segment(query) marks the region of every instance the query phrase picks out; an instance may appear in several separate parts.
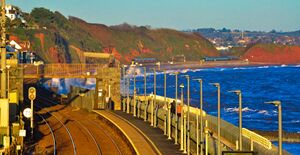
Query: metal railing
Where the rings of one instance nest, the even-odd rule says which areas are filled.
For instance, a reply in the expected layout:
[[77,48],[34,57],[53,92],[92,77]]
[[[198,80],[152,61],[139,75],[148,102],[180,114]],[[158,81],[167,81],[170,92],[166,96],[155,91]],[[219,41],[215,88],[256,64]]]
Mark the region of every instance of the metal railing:
[[26,64],[22,64],[18,66],[24,69],[24,77],[27,78],[36,78],[40,77],[51,78],[82,78],[95,77],[97,73],[97,69],[104,67],[104,64],[48,64],[40,65]]

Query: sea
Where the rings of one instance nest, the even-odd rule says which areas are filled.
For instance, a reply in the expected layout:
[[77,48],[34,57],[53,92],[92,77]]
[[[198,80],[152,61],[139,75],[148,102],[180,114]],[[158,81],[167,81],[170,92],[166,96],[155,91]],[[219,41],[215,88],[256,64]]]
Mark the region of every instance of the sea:
[[[178,97],[180,94],[179,84],[183,84],[185,86],[183,91],[185,100],[187,99],[187,80],[185,75],[189,75],[190,79],[190,102],[192,106],[199,107],[199,102],[200,98],[199,93],[200,87],[199,82],[194,79],[203,79],[203,109],[209,114],[217,116],[217,89],[210,83],[220,83],[221,91],[221,118],[235,125],[238,125],[238,98],[236,94],[228,92],[232,90],[241,90],[242,94],[243,110],[243,127],[253,130],[272,131],[277,131],[278,127],[278,111],[276,106],[264,103],[276,100],[282,101],[282,110],[283,130],[287,132],[300,133],[300,65],[276,65],[274,66],[258,66],[236,67],[221,67],[196,69],[166,70],[167,92],[166,90],[167,97],[175,98],[175,72],[179,72],[178,77]],[[74,79],[72,80],[65,80],[64,85],[75,85],[79,86],[86,85],[87,88],[93,89],[95,85],[93,78],[83,82]],[[144,76],[142,68],[136,76],[136,86],[138,94],[144,94]],[[164,72],[157,72],[156,76],[157,80],[157,94],[163,96],[164,94]],[[284,143],[283,148],[295,155],[300,155],[300,143]],[[153,86],[154,74],[149,70],[146,75],[147,79],[147,85],[146,94],[153,93]],[[55,80],[61,92],[68,92],[67,88],[61,87],[61,82]],[[126,75],[125,78],[130,78],[131,85],[130,92],[133,92],[133,75]],[[121,92],[125,93],[127,86],[121,81]],[[129,68],[128,73],[132,72]],[[276,141],[274,145],[278,145]]]
[[[221,91],[221,118],[235,125],[238,125],[238,99],[237,95],[228,91],[235,90],[241,90],[242,94],[243,110],[243,127],[250,129],[266,131],[278,131],[278,109],[276,106],[264,103],[266,102],[278,100],[282,102],[282,112],[283,130],[289,132],[300,133],[300,65],[279,65],[277,66],[260,66],[238,67],[225,68],[221,67],[198,69],[172,70],[168,70],[166,78],[167,84],[167,96],[170,97],[175,98],[175,77],[174,72],[179,72],[178,79],[178,85],[182,84],[185,86],[183,90],[185,101],[187,97],[187,80],[185,75],[189,75],[190,79],[190,103],[195,107],[199,107],[200,97],[200,86],[198,81],[193,79],[203,79],[203,109],[209,114],[217,116],[217,88],[210,83],[220,83]],[[164,95],[164,72],[159,72],[156,77],[157,79],[157,95]],[[284,143],[283,148],[293,154],[300,154],[300,143]],[[136,86],[139,94],[144,94],[144,76],[141,74],[136,77]],[[154,77],[153,73],[147,73],[147,94],[152,93],[153,91],[153,81]],[[133,90],[133,78],[131,78],[131,90]],[[180,91],[178,88],[178,96],[180,96]],[[274,145],[278,145],[275,141]]]

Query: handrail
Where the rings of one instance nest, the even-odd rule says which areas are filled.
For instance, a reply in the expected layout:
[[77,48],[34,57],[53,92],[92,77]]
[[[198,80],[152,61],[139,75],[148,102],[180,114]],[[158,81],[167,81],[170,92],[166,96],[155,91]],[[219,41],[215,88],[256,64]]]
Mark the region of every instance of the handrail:
[[270,141],[266,138],[256,133],[245,128],[242,128],[242,132],[243,136],[244,136],[254,141],[264,147],[270,150],[271,148],[272,150],[272,145],[271,141]]

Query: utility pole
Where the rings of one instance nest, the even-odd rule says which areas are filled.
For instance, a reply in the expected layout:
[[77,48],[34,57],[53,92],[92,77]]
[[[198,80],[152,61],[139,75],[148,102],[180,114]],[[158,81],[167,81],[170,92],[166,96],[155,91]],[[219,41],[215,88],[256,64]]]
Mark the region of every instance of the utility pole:
[[[1,3],[2,3],[1,12],[1,69],[0,67],[1,75],[1,89],[0,98],[5,99],[7,99],[7,87],[6,64],[6,27],[5,29],[6,24],[5,7],[6,5],[5,0],[2,0]],[[8,111],[7,110],[8,115],[7,122],[4,123],[8,126],[7,127],[6,135],[8,138],[8,143],[10,147],[10,129],[9,112],[9,103],[8,101],[6,106]],[[4,107],[3,104],[2,106]]]
[[7,98],[7,86],[6,67],[6,30],[5,26],[6,22],[5,11],[5,0],[2,0],[2,8],[1,12],[2,16],[1,17],[1,50],[1,98]]

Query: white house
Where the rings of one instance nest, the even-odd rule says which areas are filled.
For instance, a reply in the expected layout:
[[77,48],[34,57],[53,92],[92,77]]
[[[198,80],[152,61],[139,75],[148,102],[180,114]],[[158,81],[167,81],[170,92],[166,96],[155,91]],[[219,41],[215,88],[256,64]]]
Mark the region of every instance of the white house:
[[6,5],[5,8],[5,15],[11,20],[16,20],[14,19],[19,18],[19,10],[14,6],[10,5]]
[[19,52],[22,48],[16,41],[12,40],[11,39],[10,44],[11,46],[17,50],[19,50]]

